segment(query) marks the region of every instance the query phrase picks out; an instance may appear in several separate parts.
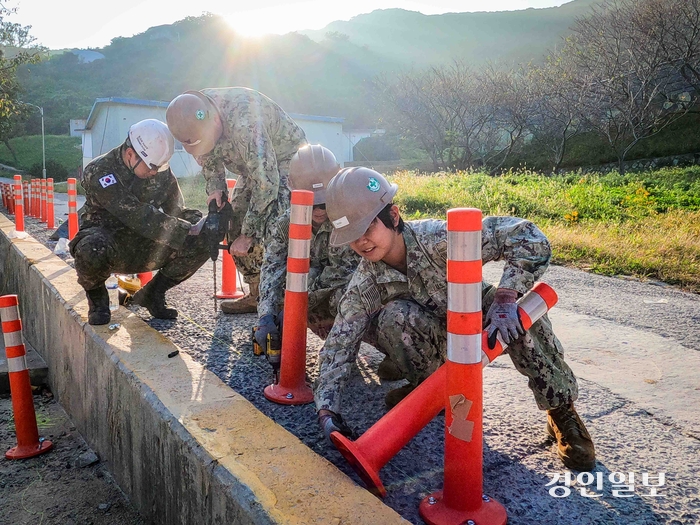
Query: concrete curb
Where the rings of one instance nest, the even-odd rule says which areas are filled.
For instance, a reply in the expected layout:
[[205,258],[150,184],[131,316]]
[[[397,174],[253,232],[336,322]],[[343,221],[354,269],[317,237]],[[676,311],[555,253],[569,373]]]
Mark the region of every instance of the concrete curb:
[[177,347],[126,309],[118,311],[111,322],[121,324],[117,329],[87,325],[87,301],[72,269],[33,238],[12,241],[7,234],[15,225],[0,215],[0,291],[19,294],[24,337],[44,357],[49,369],[49,383],[55,395],[87,442],[98,453],[133,504],[148,521],[156,523],[259,524],[377,524],[408,523],[395,512],[313,452],[183,352],[171,359],[166,356]]

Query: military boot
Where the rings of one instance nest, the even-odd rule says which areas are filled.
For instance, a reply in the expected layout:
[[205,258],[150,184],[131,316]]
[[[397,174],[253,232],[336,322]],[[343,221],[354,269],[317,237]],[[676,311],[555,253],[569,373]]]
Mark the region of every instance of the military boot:
[[239,299],[230,299],[222,300],[220,304],[221,311],[226,314],[234,314],[257,313],[257,300],[259,292],[259,282],[253,282],[249,284],[250,293]]
[[385,404],[388,409],[390,409],[394,407],[414,390],[416,386],[409,384],[392,390],[387,393],[385,397]]
[[151,281],[135,293],[132,300],[133,304],[147,308],[150,314],[154,317],[160,319],[173,319],[177,318],[178,314],[177,310],[166,306],[165,292],[179,283],[165,276],[159,271]]
[[90,290],[86,290],[86,294],[88,301],[89,308],[88,315],[88,323],[91,325],[102,325],[107,324],[111,321],[111,316],[109,300],[109,294],[104,284],[102,284],[97,288]]
[[404,375],[398,366],[391,360],[389,356],[385,356],[384,360],[380,364],[377,371],[377,375],[381,380],[392,381],[397,381],[404,378]]
[[566,467],[579,471],[591,471],[596,465],[594,445],[590,436],[572,403],[548,411],[547,433],[558,441],[558,454]]

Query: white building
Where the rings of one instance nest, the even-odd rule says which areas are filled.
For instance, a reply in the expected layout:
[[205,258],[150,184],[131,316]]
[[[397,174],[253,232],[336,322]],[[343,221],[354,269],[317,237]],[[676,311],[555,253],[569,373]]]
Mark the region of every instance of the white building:
[[[96,99],[85,124],[82,136],[83,168],[92,160],[122,143],[126,137],[130,126],[134,123],[147,118],[153,118],[165,122],[167,102],[126,98],[111,97]],[[321,144],[333,151],[341,166],[352,160],[352,148],[347,146],[348,137],[343,134],[343,118],[308,115],[290,113],[290,115],[304,131],[309,142],[313,144]],[[174,155],[170,162],[171,169],[177,177],[193,176],[201,170],[194,158],[185,151],[180,143],[176,141]]]

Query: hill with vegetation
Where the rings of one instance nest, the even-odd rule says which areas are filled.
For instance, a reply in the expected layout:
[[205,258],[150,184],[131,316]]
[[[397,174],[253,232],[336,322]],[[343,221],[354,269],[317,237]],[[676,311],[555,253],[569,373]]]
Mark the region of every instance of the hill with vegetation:
[[[25,100],[44,107],[47,134],[67,134],[69,118],[86,118],[95,98],[114,96],[168,101],[184,90],[215,86],[242,85],[261,90],[290,112],[344,117],[348,127],[370,127],[376,125],[376,113],[372,108],[370,86],[375,75],[409,67],[460,60],[476,63],[487,60],[538,60],[548,47],[555,46],[575,18],[589,8],[593,0],[575,0],[558,8],[536,9],[499,13],[456,13],[428,16],[400,9],[378,10],[345,22],[334,22],[322,30],[268,36],[258,39],[245,38],[236,34],[222,18],[212,15],[186,18],[173,24],[154,27],[141,34],[128,38],[116,38],[107,46],[98,50],[106,58],[85,64],[73,52],[54,55],[41,63],[23,66],[18,73]],[[39,134],[41,125],[37,115],[32,115],[26,126],[26,134]]]

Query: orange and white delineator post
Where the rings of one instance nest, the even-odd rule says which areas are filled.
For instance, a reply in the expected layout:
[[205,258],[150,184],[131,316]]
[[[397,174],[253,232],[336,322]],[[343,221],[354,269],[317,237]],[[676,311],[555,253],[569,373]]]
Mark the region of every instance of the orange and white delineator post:
[[31,187],[31,206],[30,213],[31,217],[36,218],[40,215],[38,214],[39,206],[38,208],[37,189],[37,179],[31,179],[30,183]]
[[31,200],[30,199],[30,185],[28,181],[24,181],[23,184],[24,206],[24,210],[26,215],[30,215]]
[[6,189],[8,205],[8,210],[10,214],[15,215],[15,209],[14,188],[13,190],[14,183],[12,184],[6,184]]
[[482,278],[481,235],[482,215],[480,210],[463,208],[447,210],[448,247],[447,268],[448,303],[447,308],[447,341],[446,382],[444,399],[446,408],[445,415],[444,490],[432,494],[422,501],[419,508],[420,515],[430,525],[457,525],[470,521],[495,525],[505,525],[507,518],[506,510],[501,504],[483,494],[483,435],[482,306],[481,302]]
[[18,300],[17,295],[5,295],[0,298],[0,317],[2,325],[8,368],[12,402],[17,438],[17,446],[10,449],[4,454],[7,459],[23,459],[36,456],[49,451],[52,447],[51,441],[40,440],[33,401],[29,373],[27,365],[25,347],[22,341],[22,327],[18,309]]
[[14,175],[14,191],[15,213],[15,230],[18,232],[24,232],[24,201],[22,191],[22,180],[21,175]]
[[46,179],[39,179],[40,193],[40,222],[47,222],[47,183]]
[[[387,496],[378,472],[417,434],[445,408],[444,393],[446,378],[446,365],[444,364],[354,442],[336,431],[331,436],[332,441],[365,483],[370,491],[381,497]],[[556,293],[547,283],[539,282],[524,296],[518,301],[520,318],[526,331],[559,301]],[[484,368],[508,348],[498,334],[494,349],[489,349],[487,343],[488,331],[482,331],[481,362]]]
[[[237,280],[237,270],[234,259],[228,250],[221,250],[222,256],[222,260],[221,271],[222,275],[221,280],[221,289],[216,292],[215,297],[218,299],[234,299],[242,297],[246,294],[243,291],[238,289]],[[236,184],[236,179],[227,179],[226,181],[230,200]]]
[[47,190],[47,196],[46,200],[47,204],[47,211],[46,215],[47,229],[53,229],[55,226],[54,194],[54,182],[53,178],[49,178],[46,180]]
[[67,181],[68,209],[68,239],[71,240],[75,237],[79,229],[77,212],[77,188],[76,184],[77,182],[75,178],[68,178]]
[[291,200],[291,212],[290,216],[286,290],[285,294],[281,354],[280,378],[279,383],[270,385],[264,389],[264,394],[267,399],[280,404],[295,405],[310,403],[313,399],[313,391],[305,382],[308,303],[308,276],[310,265],[310,249],[312,233],[313,192],[304,190],[293,190]]

